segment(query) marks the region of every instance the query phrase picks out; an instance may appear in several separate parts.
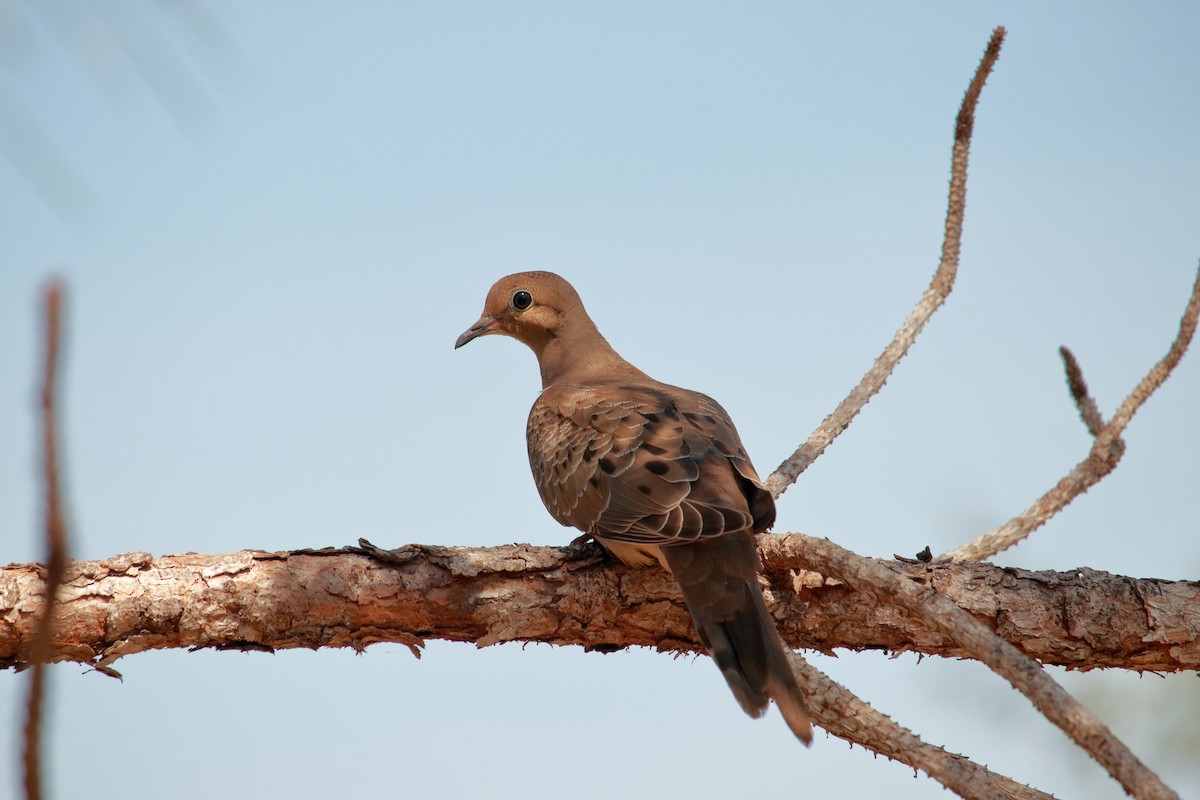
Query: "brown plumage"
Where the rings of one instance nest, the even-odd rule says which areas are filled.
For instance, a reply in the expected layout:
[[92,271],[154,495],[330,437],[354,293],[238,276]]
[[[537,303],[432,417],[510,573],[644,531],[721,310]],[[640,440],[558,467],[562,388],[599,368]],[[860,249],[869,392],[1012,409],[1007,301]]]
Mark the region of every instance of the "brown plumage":
[[562,278],[550,272],[525,272],[502,278],[490,289],[482,317],[456,340],[456,349],[482,335],[505,334],[526,343],[538,357],[544,389],[531,409],[527,430],[530,464],[541,498],[555,520],[589,534],[621,560],[638,566],[659,563],[676,577],[701,638],[746,713],[760,717],[773,698],[793,732],[806,743],[811,741],[810,720],[758,583],[758,558],[753,535],[770,527],[775,519],[774,503],[758,477],[724,408],[706,395],[657,382],[624,360],[599,333],[574,289]]

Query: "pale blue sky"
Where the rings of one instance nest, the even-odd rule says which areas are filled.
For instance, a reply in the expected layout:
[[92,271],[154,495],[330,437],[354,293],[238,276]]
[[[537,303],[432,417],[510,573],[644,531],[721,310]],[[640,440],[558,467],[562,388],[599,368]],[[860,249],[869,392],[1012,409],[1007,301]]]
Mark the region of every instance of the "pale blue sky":
[[[927,284],[939,254],[954,112],[993,26],[1006,24],[1011,36],[979,108],[959,286],[882,394],[782,500],[777,531],[806,531],[874,556],[952,548],[1023,509],[1085,455],[1090,442],[1066,394],[1056,347],[1071,345],[1107,414],[1171,342],[1200,257],[1200,7],[1192,3],[746,4],[697,3],[206,4],[190,24],[147,3],[12,5],[0,19],[0,186],[0,518],[6,562],[38,559],[34,390],[37,286],[52,272],[68,280],[65,453],[75,557],[310,547],[354,543],[561,544],[573,537],[542,509],[525,465],[524,417],[539,387],[534,357],[515,342],[491,339],[451,351],[496,277],[523,269],[552,269],[571,279],[615,348],[653,376],[713,394],[730,410],[761,473],[767,475],[855,384]],[[401,646],[374,646],[361,658],[342,652],[143,654],[120,662],[124,684],[72,666],[54,668],[49,754],[54,795],[176,796],[486,794],[493,797],[718,796],[721,792],[945,797],[939,785],[822,735],[804,752],[777,718],[746,720],[710,663],[636,651],[606,656],[547,646],[474,648],[433,642],[419,663]],[[1115,474],[999,563],[1036,569],[1086,566],[1142,576],[1195,579],[1199,571],[1200,353],[1193,353],[1129,428],[1127,456]],[[847,654],[819,665],[929,740],[1063,796],[1123,796],[998,678],[976,664]],[[1067,683],[1183,793],[1200,794],[1193,766],[1200,698],[1194,674],[1165,680],[1095,673]],[[25,677],[0,676],[0,794],[17,787],[15,733]]]

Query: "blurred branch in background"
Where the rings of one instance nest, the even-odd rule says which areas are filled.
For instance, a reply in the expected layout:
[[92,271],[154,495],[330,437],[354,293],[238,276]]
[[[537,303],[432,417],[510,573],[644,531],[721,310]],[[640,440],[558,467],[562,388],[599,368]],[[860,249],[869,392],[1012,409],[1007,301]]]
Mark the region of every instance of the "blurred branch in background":
[[59,470],[57,421],[58,411],[57,386],[61,345],[62,287],[57,281],[51,281],[44,292],[45,331],[41,401],[45,533],[47,557],[35,632],[25,652],[32,666],[24,731],[25,743],[23,763],[25,791],[28,800],[38,800],[42,797],[41,768],[42,724],[46,677],[45,665],[51,658],[57,602],[67,565],[67,535]]
[[7,79],[0,83],[0,147],[6,160],[62,220],[76,219],[103,195],[76,166],[78,160],[61,148],[56,130],[45,122],[40,104],[58,102],[55,97],[40,96],[25,89],[28,76],[45,67],[40,57],[45,46],[57,46],[70,55],[86,83],[113,102],[132,88],[144,88],[184,134],[195,134],[218,115],[214,97],[219,94],[223,68],[238,61],[238,47],[210,4],[193,0],[174,2],[98,2],[94,0],[65,0],[49,3],[25,1],[0,4],[0,57]]
[[67,220],[76,218],[92,201],[91,194],[77,170],[20,99],[15,95],[7,82],[0,82],[0,148],[17,173],[35,190],[60,218]]

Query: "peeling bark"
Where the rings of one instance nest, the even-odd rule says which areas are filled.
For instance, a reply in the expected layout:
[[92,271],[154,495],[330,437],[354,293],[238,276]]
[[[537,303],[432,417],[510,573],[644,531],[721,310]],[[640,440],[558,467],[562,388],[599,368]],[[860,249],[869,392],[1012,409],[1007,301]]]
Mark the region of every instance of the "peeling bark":
[[[406,643],[418,657],[426,638],[474,642],[480,647],[507,641],[537,641],[607,651],[638,645],[673,652],[698,650],[690,619],[673,581],[659,569],[630,569],[602,558],[594,547],[571,549],[515,545],[487,548],[457,548],[408,545],[393,551],[359,548],[153,557],[143,552],[69,565],[56,618],[52,660],[86,663],[108,671],[118,658],[145,650],[171,648],[274,649],[366,646],[381,641]],[[981,564],[909,565],[887,561],[889,567],[942,593],[1037,661],[1083,670],[1104,667],[1166,672],[1200,668],[1200,583],[1128,578],[1088,569],[1034,572]],[[928,624],[912,618],[883,597],[869,596],[801,568],[807,536],[760,536],[770,603],[784,639],[792,646],[828,651],[872,649],[963,657]],[[0,568],[0,667],[23,667],[45,593],[44,567],[25,564]]]

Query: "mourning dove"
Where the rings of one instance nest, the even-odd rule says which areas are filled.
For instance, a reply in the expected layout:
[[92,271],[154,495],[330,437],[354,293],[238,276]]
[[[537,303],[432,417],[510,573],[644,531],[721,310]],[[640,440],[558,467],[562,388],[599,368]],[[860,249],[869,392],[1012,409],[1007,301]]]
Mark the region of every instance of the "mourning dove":
[[489,291],[481,318],[456,340],[455,349],[483,335],[505,334],[529,345],[539,360],[543,389],[530,411],[527,430],[529,460],[542,501],[555,520],[585,532],[623,562],[640,566],[658,563],[675,576],[700,636],[743,709],[752,717],[760,717],[774,698],[792,732],[807,744],[811,741],[810,720],[758,582],[758,558],[753,536],[775,523],[774,501],[761,483],[725,410],[709,396],[658,382],[623,359],[598,331],[571,284],[550,272],[524,272],[501,278]]

